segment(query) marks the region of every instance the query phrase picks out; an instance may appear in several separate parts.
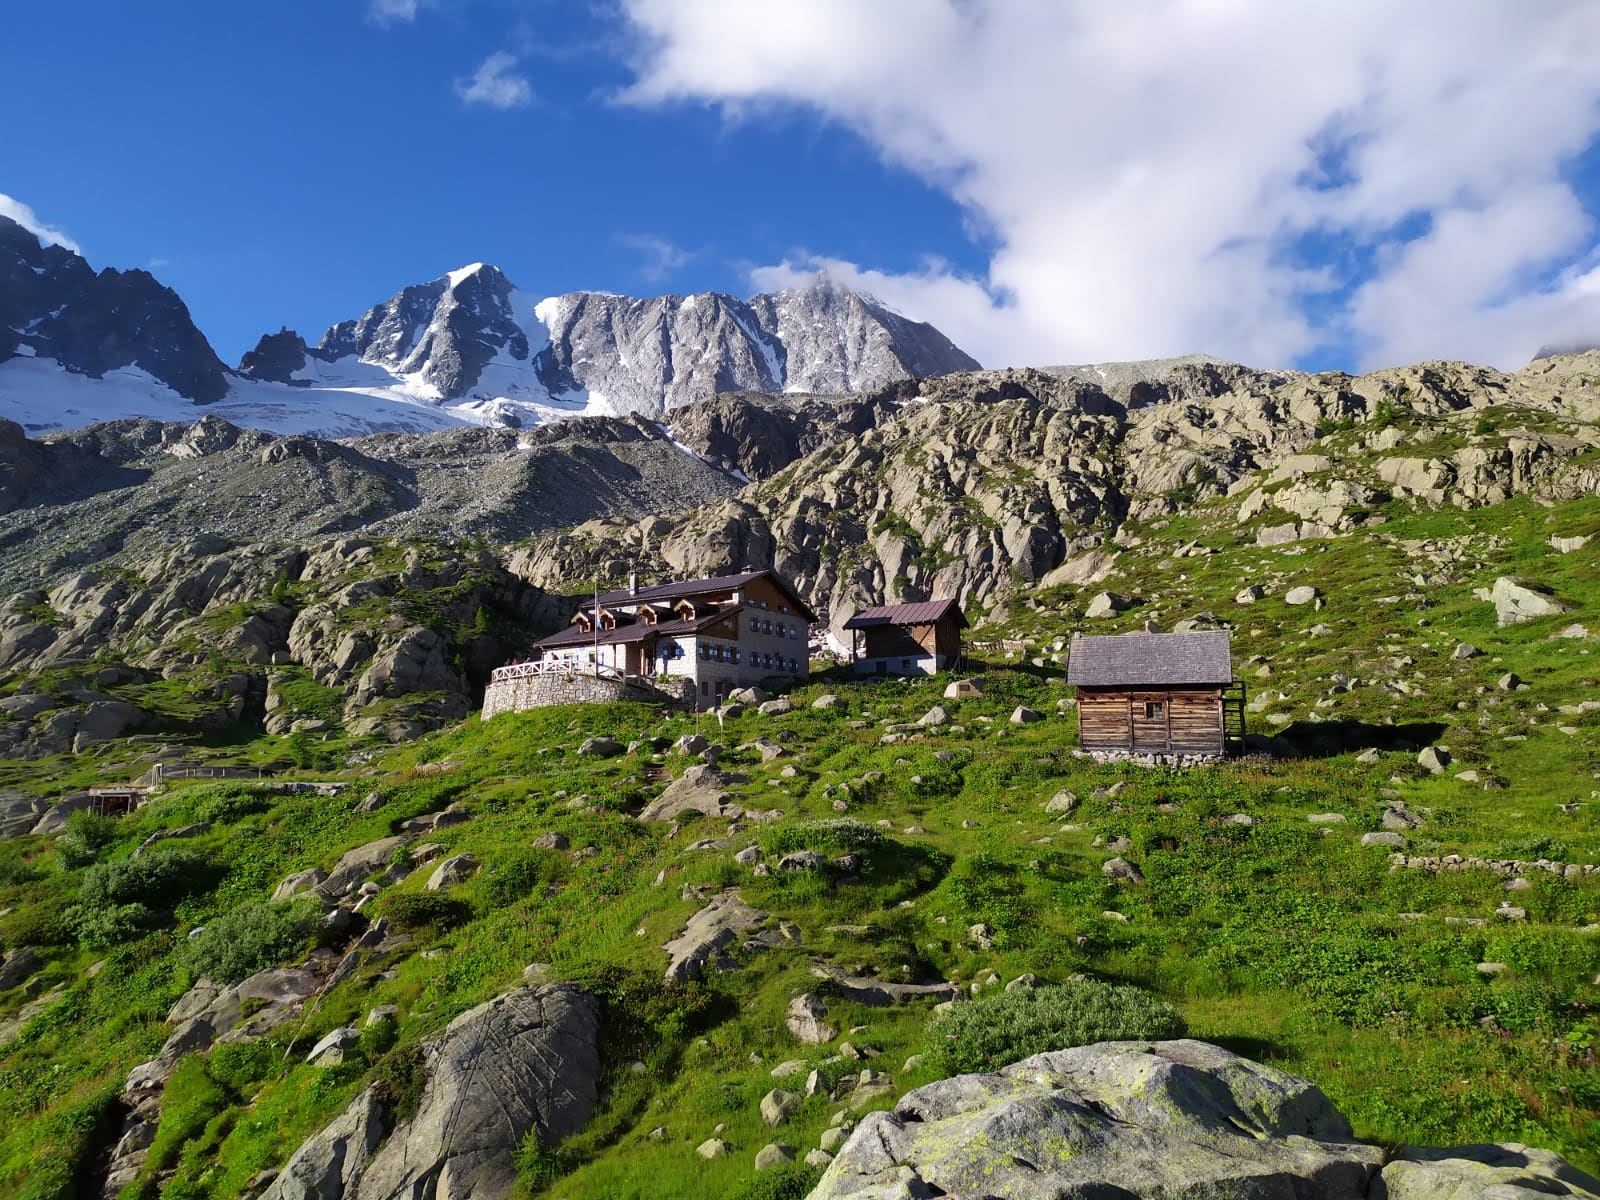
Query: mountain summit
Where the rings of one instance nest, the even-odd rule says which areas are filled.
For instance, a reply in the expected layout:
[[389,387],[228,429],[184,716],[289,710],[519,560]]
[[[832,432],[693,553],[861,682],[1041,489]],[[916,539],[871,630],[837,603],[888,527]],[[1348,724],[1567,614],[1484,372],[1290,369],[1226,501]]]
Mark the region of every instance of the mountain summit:
[[804,288],[742,299],[718,292],[639,298],[583,291],[547,298],[517,289],[497,266],[477,262],[405,289],[357,317],[336,323],[312,346],[288,326],[263,336],[232,371],[221,362],[178,295],[143,270],[95,272],[79,254],[41,241],[17,222],[0,217],[0,415],[35,431],[130,417],[192,421],[198,405],[239,426],[340,438],[379,431],[423,432],[467,424],[522,426],[570,416],[660,415],[724,391],[867,392],[901,380],[976,368],[978,364],[939,332],[820,276]]
[[372,368],[418,398],[471,409],[532,409],[535,413],[658,414],[729,390],[847,392],[871,390],[902,379],[976,368],[978,364],[929,324],[915,322],[820,275],[806,288],[743,299],[716,292],[641,298],[582,291],[541,300],[514,287],[498,267],[477,263],[404,290],[358,317],[332,326],[314,348],[288,330],[268,335],[241,361],[240,372],[251,378],[295,384],[373,382]]
[[137,370],[192,402],[207,403],[221,399],[228,391],[227,370],[194,322],[180,297],[144,270],[121,271],[109,268],[96,273],[82,257],[57,245],[45,244],[18,222],[0,215],[0,363],[17,357],[55,360],[67,372],[99,379],[114,371]]

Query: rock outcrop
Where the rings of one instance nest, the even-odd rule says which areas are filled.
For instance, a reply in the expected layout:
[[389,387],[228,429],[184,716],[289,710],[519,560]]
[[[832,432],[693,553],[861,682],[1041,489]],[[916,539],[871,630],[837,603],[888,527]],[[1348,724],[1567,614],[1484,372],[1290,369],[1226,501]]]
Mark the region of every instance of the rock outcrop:
[[461,1200],[498,1200],[510,1194],[516,1179],[513,1156],[531,1132],[548,1148],[584,1127],[598,1103],[599,1049],[599,1003],[593,996],[567,983],[511,991],[462,1014],[424,1048],[426,1080],[416,1114],[385,1133],[386,1117],[373,1092],[363,1093],[342,1116],[300,1145],[261,1200]]
[[1111,1042],[1037,1055],[992,1074],[959,1076],[912,1090],[891,1111],[869,1114],[840,1149],[809,1200],[884,1200],[942,1195],[1017,1200],[1042,1196],[1171,1197],[1185,1196],[1296,1197],[1302,1200],[1361,1200],[1380,1195],[1392,1200],[1499,1200],[1516,1196],[1600,1196],[1600,1184],[1554,1156],[1515,1145],[1438,1151],[1403,1149],[1396,1155],[1354,1140],[1348,1121],[1312,1083],[1205,1043],[1180,1040],[1164,1042]]

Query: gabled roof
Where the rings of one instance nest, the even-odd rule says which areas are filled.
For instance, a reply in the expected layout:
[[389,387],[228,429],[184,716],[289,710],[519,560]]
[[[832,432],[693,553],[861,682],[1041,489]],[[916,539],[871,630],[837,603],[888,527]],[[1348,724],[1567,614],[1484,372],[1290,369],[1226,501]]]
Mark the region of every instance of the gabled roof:
[[1224,685],[1232,682],[1230,633],[1225,630],[1164,634],[1074,635],[1069,649],[1068,685],[1118,687],[1123,686]]
[[546,649],[581,648],[586,646],[628,644],[650,640],[659,637],[673,637],[693,634],[727,619],[730,614],[724,611],[709,614],[690,620],[675,619],[651,625],[640,622],[626,624],[610,630],[601,630],[597,640],[594,633],[573,625],[534,643],[535,648]]
[[937,600],[885,606],[877,606],[860,609],[844,623],[843,628],[849,630],[888,626],[908,626],[934,624],[953,614],[961,627],[966,627],[967,622],[957,599],[947,598]]
[[770,568],[729,575],[708,577],[638,588],[634,593],[625,588],[604,593],[599,598],[600,606],[647,603],[655,604],[724,593],[739,589],[758,579],[767,578],[788,597],[800,615],[814,622],[815,614],[785,578]]

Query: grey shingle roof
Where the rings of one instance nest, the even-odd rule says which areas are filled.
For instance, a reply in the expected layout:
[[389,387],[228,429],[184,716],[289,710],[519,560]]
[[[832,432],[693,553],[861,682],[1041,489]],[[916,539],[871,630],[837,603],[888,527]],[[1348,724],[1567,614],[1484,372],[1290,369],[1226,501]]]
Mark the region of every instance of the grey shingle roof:
[[908,626],[936,623],[952,611],[963,628],[967,623],[955,597],[937,600],[896,605],[867,607],[859,610],[846,621],[843,629],[861,629],[884,626]]
[[1068,684],[1076,686],[1165,686],[1187,684],[1220,685],[1232,682],[1230,634],[1226,630],[1163,634],[1074,635],[1069,651]]

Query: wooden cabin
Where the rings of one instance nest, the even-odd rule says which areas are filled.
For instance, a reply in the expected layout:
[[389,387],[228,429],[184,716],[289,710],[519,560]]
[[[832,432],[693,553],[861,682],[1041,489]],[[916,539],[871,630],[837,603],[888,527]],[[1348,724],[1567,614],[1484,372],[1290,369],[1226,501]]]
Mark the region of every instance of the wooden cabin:
[[950,598],[923,602],[863,608],[852,615],[842,626],[852,634],[851,656],[856,675],[884,675],[933,674],[953,666],[962,655],[962,634],[967,622],[958,600]]
[[1244,688],[1232,678],[1230,632],[1223,630],[1172,634],[1074,635],[1069,652],[1068,684],[1076,688],[1080,746],[1087,752],[1147,755],[1220,756],[1242,743],[1244,732]]

